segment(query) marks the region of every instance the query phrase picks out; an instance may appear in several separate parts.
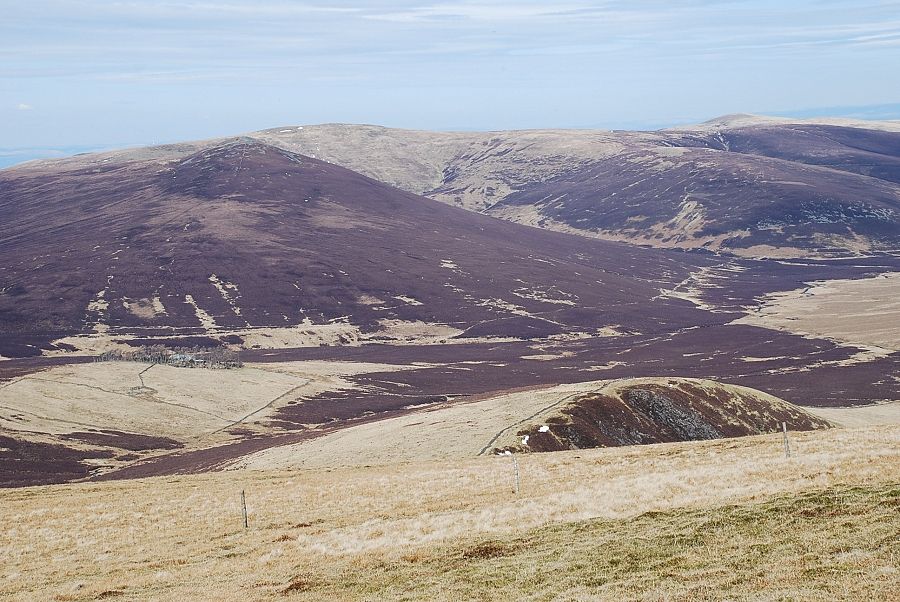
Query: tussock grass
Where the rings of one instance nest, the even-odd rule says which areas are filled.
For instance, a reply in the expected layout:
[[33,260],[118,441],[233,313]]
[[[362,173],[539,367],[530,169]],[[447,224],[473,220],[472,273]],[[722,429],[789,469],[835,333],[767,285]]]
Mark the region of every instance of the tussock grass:
[[[0,600],[214,600],[228,602],[280,599],[315,600],[501,600],[886,599],[898,585],[900,426],[862,429],[792,433],[792,459],[784,459],[779,436],[527,455],[519,458],[522,492],[514,497],[510,459],[501,457],[340,469],[284,472],[242,471],[118,482],[88,483],[0,491],[5,526],[0,532]],[[247,490],[251,529],[242,529],[239,490]]]
[[900,584],[900,540],[900,485],[875,487],[837,488],[784,496],[762,503],[727,506],[713,509],[652,512],[627,520],[593,520],[535,529],[522,536],[462,542],[399,556],[379,557],[332,565],[315,579],[307,572],[298,578],[305,588],[285,588],[301,601],[325,598],[353,600],[682,600],[894,600]]

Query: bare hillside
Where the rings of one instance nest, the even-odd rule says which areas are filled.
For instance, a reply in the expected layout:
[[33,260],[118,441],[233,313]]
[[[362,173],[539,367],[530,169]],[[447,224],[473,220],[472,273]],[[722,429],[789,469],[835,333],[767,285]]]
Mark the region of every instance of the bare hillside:
[[699,248],[751,256],[838,256],[897,250],[900,194],[900,127],[894,122],[854,122],[846,120],[796,121],[745,116],[730,116],[695,126],[655,132],[548,130],[471,133],[418,132],[367,126],[334,125],[279,128],[253,134],[265,141],[300,152],[309,153],[431,198],[521,223],[595,237],[660,247]]
[[[115,467],[120,477],[212,470],[251,454],[430,408],[501,396],[515,390],[635,377],[710,378],[763,391],[792,403],[813,406],[865,405],[900,399],[897,352],[895,291],[900,257],[889,255],[837,259],[765,260],[654,248],[525,226],[416,195],[352,170],[288,149],[289,143],[311,154],[333,137],[334,149],[393,168],[378,177],[426,176],[452,154],[460,170],[440,169],[443,186],[453,178],[548,177],[505,196],[500,208],[541,186],[570,181],[590,188],[608,180],[578,176],[629,154],[621,145],[651,145],[655,163],[639,168],[667,179],[684,167],[662,164],[697,152],[749,162],[759,155],[726,151],[709,123],[695,132],[515,132],[504,134],[431,134],[346,126],[276,130],[269,141],[244,137],[39,162],[0,172],[0,452],[12,485],[76,479]],[[145,345],[226,347],[242,355],[246,368],[220,377],[155,369],[143,376],[133,369],[90,370],[86,365],[103,352],[126,352]],[[828,178],[874,179],[891,189],[889,160],[874,177],[844,161],[842,167],[805,164],[795,155],[804,144],[784,148],[786,158],[760,158],[829,172]],[[646,424],[634,414],[623,421],[629,429],[639,424],[648,442],[671,440],[672,424]],[[888,131],[856,140],[866,153],[889,155]],[[578,444],[577,436],[608,445],[586,429],[574,438],[558,433],[551,449]],[[848,304],[847,296],[869,297],[868,314]],[[306,361],[325,366],[310,388]],[[756,138],[754,152],[772,153],[768,137]],[[732,203],[728,219],[754,207]],[[841,281],[808,294],[809,283]],[[582,164],[569,159],[576,155],[600,160]],[[368,367],[347,374],[345,362]],[[182,377],[191,399],[176,391]],[[619,182],[623,195],[639,189]],[[354,144],[369,150],[353,155]]]
[[[539,130],[484,132],[434,132],[394,129],[368,125],[331,124],[281,127],[249,134],[251,138],[294,152],[340,165],[391,185],[453,205],[530,225],[605,239],[666,248],[704,249],[755,257],[852,256],[900,249],[900,125],[896,122],[871,122],[836,119],[796,120],[734,114],[693,126],[650,132],[586,130]],[[86,166],[99,163],[181,158],[224,141],[213,140],[39,162],[8,171],[18,171],[55,166]]]
[[525,453],[745,436],[776,432],[785,421],[791,430],[827,429],[831,424],[801,408],[761,392],[700,379],[642,378],[577,383],[491,396],[481,400],[435,405],[400,416],[358,425],[299,442],[258,451],[230,462],[229,467],[247,467],[257,469],[385,464],[432,459],[465,458],[506,453]]
[[[898,586],[897,497],[898,427],[792,433],[793,457],[784,459],[780,435],[600,450],[584,450],[519,456],[520,486],[516,495],[514,465],[508,456],[332,470],[248,471],[0,491],[8,527],[0,531],[0,549],[17,551],[4,559],[0,596],[14,601],[123,599],[165,602],[179,600],[456,600],[487,596],[494,600],[554,594],[567,599],[651,600],[666,596],[695,600],[737,599],[779,595],[812,602],[844,598],[891,601]],[[242,526],[241,491],[245,491],[250,528]]]

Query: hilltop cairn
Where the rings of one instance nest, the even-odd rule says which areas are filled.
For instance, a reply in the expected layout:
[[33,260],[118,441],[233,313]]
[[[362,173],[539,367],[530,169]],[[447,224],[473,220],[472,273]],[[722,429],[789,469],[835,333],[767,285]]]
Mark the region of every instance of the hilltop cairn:
[[132,351],[115,350],[104,352],[95,358],[95,362],[116,361],[128,361],[191,368],[224,369],[241,368],[243,364],[237,351],[221,347],[206,348],[202,347],[182,347],[168,348],[162,345],[142,346]]

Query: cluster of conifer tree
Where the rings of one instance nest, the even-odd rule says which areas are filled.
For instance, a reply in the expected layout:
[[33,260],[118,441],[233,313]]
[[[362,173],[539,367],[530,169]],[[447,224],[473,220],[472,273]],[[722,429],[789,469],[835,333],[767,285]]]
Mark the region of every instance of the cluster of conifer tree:
[[96,357],[94,361],[131,361],[152,364],[161,364],[182,367],[197,367],[213,369],[223,369],[238,368],[243,366],[238,352],[224,347],[176,347],[170,348],[163,345],[140,346],[130,351],[114,350],[105,352]]

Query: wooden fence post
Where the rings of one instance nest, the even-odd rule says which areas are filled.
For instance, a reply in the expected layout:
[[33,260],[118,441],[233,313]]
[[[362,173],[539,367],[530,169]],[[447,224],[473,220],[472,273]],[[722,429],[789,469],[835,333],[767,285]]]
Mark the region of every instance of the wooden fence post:
[[514,493],[518,496],[520,489],[520,478],[519,467],[517,459],[513,454],[513,458],[515,477],[515,486]]
[[241,497],[242,513],[244,528],[247,529],[249,528],[248,515],[247,511],[246,502],[245,491],[241,489]]
[[791,455],[789,443],[787,431],[786,422],[782,422],[783,438],[784,451],[786,459],[791,457]]

